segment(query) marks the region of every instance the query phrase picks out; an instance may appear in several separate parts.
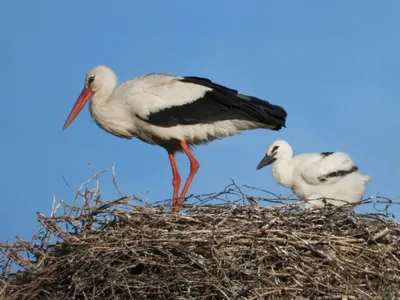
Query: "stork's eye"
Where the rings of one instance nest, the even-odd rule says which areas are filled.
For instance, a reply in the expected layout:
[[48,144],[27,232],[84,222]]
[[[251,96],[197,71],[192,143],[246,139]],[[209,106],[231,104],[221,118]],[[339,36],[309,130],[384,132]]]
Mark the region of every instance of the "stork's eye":
[[277,151],[279,147],[280,146],[274,146],[271,152],[273,153]]
[[90,86],[91,82],[92,84],[95,78],[95,76],[91,76],[88,81],[88,86],[89,84]]

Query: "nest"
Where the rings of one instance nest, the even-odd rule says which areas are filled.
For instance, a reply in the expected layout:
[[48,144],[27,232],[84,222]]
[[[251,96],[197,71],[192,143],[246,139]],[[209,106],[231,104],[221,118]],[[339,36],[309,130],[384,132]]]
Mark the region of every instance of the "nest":
[[279,197],[272,198],[270,194],[253,195],[233,184],[219,193],[193,197],[180,213],[171,213],[169,203],[135,205],[136,199],[128,196],[112,201],[101,201],[97,190],[88,190],[79,194],[84,203],[80,206],[59,202],[50,216],[38,215],[39,229],[31,241],[18,240],[12,244],[0,244],[0,271],[0,298],[8,299],[252,299],[400,299],[400,225],[388,214],[389,200],[375,198],[365,200],[363,204],[381,202],[385,205],[384,211],[369,213],[355,213],[352,209],[331,207],[315,210],[303,209],[298,202],[265,206],[264,202],[283,202]]

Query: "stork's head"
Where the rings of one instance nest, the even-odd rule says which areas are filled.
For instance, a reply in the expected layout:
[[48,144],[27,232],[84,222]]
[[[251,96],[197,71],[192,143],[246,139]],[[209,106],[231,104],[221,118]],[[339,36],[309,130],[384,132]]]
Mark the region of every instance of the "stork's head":
[[257,166],[256,170],[258,170],[264,167],[273,163],[278,160],[284,159],[287,160],[291,159],[293,155],[293,151],[291,146],[286,141],[282,140],[275,140],[269,147],[264,157]]
[[67,119],[63,127],[63,131],[71,124],[83,108],[88,101],[93,97],[95,93],[101,93],[102,90],[105,90],[109,93],[106,93],[108,97],[117,84],[117,79],[115,73],[111,69],[106,66],[102,65],[98,65],[90,70],[86,75],[84,83],[84,87],[78,98]]

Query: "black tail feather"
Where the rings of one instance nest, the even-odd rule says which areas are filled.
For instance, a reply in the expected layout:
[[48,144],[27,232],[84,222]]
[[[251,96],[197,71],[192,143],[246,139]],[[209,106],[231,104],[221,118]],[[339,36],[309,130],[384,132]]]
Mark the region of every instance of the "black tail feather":
[[276,127],[271,129],[279,130],[286,125],[287,112],[283,108],[277,105],[273,105],[267,101],[259,99],[260,98],[239,94],[237,96],[240,100],[241,105],[241,109],[260,122],[267,125],[275,125]]
[[[260,99],[259,98],[238,93],[238,91],[216,83],[206,78],[192,76],[188,76],[181,81],[202,85],[212,89],[219,96],[213,95],[213,98],[222,104],[231,107],[235,107],[247,115],[249,121],[257,120],[259,122],[268,126],[276,126],[270,128],[273,130],[278,130],[285,126],[286,122],[287,112],[280,106],[271,104],[267,101]],[[226,100],[230,98],[230,102]]]

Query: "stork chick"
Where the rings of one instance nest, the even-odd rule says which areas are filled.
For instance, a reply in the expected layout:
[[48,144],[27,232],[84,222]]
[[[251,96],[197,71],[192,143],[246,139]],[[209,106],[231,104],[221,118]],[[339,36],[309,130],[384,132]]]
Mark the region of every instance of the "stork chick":
[[336,206],[342,206],[348,203],[355,203],[360,202],[365,191],[367,183],[371,180],[370,176],[361,174],[358,168],[347,153],[339,152],[306,153],[294,156],[292,148],[289,143],[283,140],[275,140],[269,147],[264,157],[257,166],[258,170],[268,165],[272,164],[272,176],[281,185],[291,189],[295,195],[307,202],[310,206],[319,207],[329,204]]

